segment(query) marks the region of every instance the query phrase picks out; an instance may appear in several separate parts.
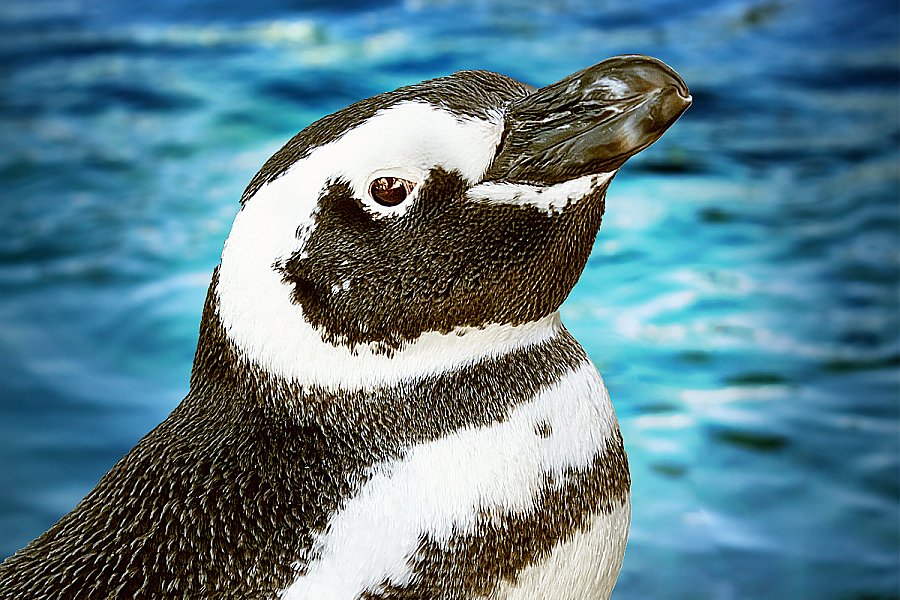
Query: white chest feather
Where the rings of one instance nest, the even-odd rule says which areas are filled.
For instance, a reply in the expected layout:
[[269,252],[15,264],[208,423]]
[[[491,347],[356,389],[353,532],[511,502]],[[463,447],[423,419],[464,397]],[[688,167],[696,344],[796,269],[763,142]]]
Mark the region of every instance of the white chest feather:
[[[477,521],[487,514],[522,514],[535,510],[535,499],[550,478],[563,478],[567,472],[588,466],[618,432],[615,415],[602,381],[594,366],[586,362],[528,402],[518,406],[504,422],[485,427],[471,427],[410,449],[402,460],[376,466],[368,483],[337,512],[314,546],[314,557],[306,572],[282,593],[283,599],[353,599],[386,583],[404,587],[414,576],[410,564],[424,536],[439,546],[448,544],[452,537],[472,531]],[[596,513],[585,526],[556,544],[548,557],[525,568],[515,582],[496,589],[491,597],[507,600],[547,597],[583,600],[606,597],[613,586],[624,550],[629,518],[628,502],[608,513]]]

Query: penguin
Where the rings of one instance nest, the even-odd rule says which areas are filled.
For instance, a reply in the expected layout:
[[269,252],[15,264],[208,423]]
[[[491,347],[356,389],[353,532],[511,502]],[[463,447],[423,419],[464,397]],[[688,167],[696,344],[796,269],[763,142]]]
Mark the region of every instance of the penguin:
[[0,565],[0,599],[186,598],[384,600],[544,599],[587,600],[609,598],[621,566],[630,523],[630,474],[616,415],[599,372],[560,321],[559,309],[586,264],[604,212],[606,188],[625,161],[657,140],[692,103],[688,88],[674,70],[654,58],[632,55],[611,58],[540,89],[489,71],[463,71],[365,99],[307,126],[268,159],[246,188],[206,297],[188,394],[172,413],[111,469],[69,514]]

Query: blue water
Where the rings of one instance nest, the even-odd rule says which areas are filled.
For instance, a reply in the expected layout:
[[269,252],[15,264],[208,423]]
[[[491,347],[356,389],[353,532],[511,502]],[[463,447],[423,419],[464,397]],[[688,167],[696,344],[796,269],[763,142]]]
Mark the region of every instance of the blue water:
[[176,405],[186,391],[204,294],[244,186],[267,156],[307,123],[361,97],[463,68],[487,68],[542,86],[614,54],[638,52],[660,57],[680,71],[694,93],[695,105],[661,141],[627,165],[609,192],[607,216],[585,274],[562,309],[564,320],[602,371],[617,407],[634,477],[633,531],[615,599],[874,599],[900,598],[900,77],[900,10],[895,2],[741,0],[627,2],[411,0],[401,3],[308,1],[301,11],[286,0],[222,3],[206,1],[6,0],[0,12],[0,553],[8,556],[69,511],[105,471]]

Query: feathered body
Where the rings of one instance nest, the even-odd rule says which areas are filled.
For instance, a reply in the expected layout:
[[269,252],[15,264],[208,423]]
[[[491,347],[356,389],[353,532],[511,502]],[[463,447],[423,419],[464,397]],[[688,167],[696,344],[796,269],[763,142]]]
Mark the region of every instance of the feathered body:
[[[557,311],[585,265],[603,213],[605,191],[619,163],[523,165],[508,153],[528,155],[520,146],[541,94],[558,103],[559,90],[546,93],[493,73],[465,72],[365,100],[309,126],[271,158],[248,187],[207,296],[188,397],[113,468],[69,515],[0,566],[0,599],[26,598],[496,599],[552,598],[582,600],[609,597],[622,561],[629,523],[629,472],[615,414],[599,374],[560,321]],[[373,181],[409,183],[410,197],[395,206],[378,203]]]

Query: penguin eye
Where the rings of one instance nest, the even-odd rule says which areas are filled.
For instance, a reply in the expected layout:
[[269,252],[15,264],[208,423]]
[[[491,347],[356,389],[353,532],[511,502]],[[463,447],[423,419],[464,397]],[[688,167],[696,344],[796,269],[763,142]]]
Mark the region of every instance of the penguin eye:
[[405,200],[415,187],[414,183],[404,179],[392,177],[381,177],[374,180],[370,185],[369,192],[373,199],[379,204],[390,207],[398,205]]

